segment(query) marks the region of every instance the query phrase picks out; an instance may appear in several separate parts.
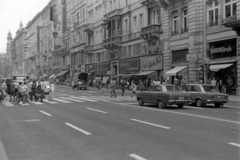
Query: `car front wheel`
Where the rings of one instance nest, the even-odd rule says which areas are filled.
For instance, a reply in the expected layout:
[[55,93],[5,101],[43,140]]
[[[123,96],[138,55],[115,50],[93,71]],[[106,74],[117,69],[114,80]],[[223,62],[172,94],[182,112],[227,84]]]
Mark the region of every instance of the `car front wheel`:
[[178,104],[178,108],[183,108],[184,105],[180,104],[179,106]]
[[202,107],[203,105],[202,101],[199,99],[197,99],[196,102],[196,106],[198,107]]
[[138,102],[139,106],[143,106],[144,103],[141,98],[138,98]]
[[157,103],[159,108],[164,108],[166,106],[165,103],[160,100],[159,99]]
[[215,107],[220,107],[222,105],[223,107],[223,104],[219,104],[215,103]]

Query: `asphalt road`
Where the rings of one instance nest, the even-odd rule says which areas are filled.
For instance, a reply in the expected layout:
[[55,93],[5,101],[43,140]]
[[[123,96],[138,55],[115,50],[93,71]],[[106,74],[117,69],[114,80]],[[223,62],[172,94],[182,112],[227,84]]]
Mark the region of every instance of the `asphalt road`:
[[0,160],[108,160],[235,160],[240,159],[240,104],[234,103],[228,103],[224,107],[218,108],[211,106],[200,108],[190,106],[186,106],[182,109],[172,106],[160,110],[156,105],[147,104],[141,107],[137,105],[137,101],[128,94],[124,97],[110,98],[109,91],[73,90],[67,87],[56,86],[56,101],[51,103],[47,102],[24,105],[17,105],[13,103],[4,102],[0,107]]

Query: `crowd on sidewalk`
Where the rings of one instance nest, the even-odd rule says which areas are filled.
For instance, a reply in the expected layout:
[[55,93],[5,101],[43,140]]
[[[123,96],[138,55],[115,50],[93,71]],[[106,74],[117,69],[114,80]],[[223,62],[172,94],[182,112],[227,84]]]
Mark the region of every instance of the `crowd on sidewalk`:
[[[7,84],[5,83],[0,83],[0,101],[6,101],[6,100],[18,103],[23,102],[23,104],[28,103],[30,102],[28,101],[33,101],[38,102],[36,101],[43,102],[44,97],[45,99],[46,97],[49,101],[54,100],[54,84],[50,82],[49,81],[49,86],[47,86],[42,82],[38,80],[38,81],[25,80],[22,82],[16,83],[15,84],[13,80],[11,82]],[[49,92],[44,92],[44,91],[46,88],[47,87],[49,88]],[[9,97],[9,99],[6,98]]]

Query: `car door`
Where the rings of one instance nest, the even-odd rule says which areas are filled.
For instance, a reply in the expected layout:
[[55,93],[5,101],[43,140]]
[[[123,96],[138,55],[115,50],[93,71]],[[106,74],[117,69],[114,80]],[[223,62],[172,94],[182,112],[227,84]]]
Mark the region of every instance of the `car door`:
[[159,96],[161,96],[163,89],[162,91],[162,86],[154,86],[153,89],[152,93],[151,100],[153,103],[157,103],[158,99],[162,97]]
[[185,92],[186,90],[187,94],[188,92],[191,100],[191,102],[195,102],[195,96],[194,87],[191,85],[187,85]]
[[152,102],[152,98],[151,98],[153,94],[153,90],[154,86],[149,86],[147,90],[145,92],[145,97],[144,95],[145,99],[144,102]]

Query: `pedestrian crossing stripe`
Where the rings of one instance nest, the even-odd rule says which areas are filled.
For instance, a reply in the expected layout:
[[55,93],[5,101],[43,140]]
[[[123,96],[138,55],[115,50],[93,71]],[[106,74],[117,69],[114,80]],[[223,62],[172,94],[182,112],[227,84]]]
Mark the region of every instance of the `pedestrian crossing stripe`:
[[72,103],[72,102],[64,100],[58,98],[54,98],[54,101],[56,101],[64,103]]
[[43,103],[44,102],[52,104],[57,104],[59,102],[49,101],[45,99],[43,99]]
[[83,101],[71,98],[63,97],[57,97],[59,98],[72,101],[79,102],[85,102]]
[[109,102],[110,100],[103,99],[101,98],[93,97],[87,96],[89,97],[83,96],[80,97],[86,98],[90,98],[95,100],[99,100]]
[[84,96],[78,97],[70,96],[70,98],[73,98],[87,101],[93,102],[97,102],[97,100],[90,99],[83,97]]
[[6,106],[9,107],[14,106],[14,105],[7,101],[3,101],[2,103]]
[[40,105],[44,103],[38,102],[31,101],[29,102],[33,103],[37,105]]

